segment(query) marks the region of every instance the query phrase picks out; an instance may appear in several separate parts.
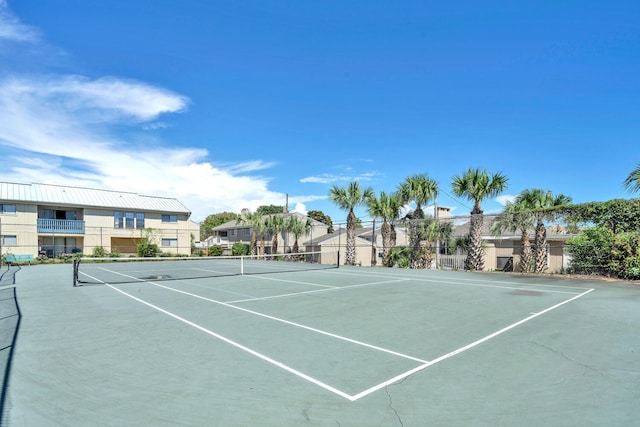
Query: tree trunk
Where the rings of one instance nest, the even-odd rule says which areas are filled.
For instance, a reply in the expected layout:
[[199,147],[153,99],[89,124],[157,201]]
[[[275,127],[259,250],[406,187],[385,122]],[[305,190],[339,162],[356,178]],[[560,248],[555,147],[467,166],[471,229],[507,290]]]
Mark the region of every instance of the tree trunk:
[[257,233],[254,231],[256,230],[252,230],[250,248],[250,254],[255,256],[256,254],[257,256]]
[[536,227],[535,244],[535,272],[540,273],[547,269],[547,265],[546,242],[546,229],[542,221],[539,220]]
[[355,234],[356,218],[354,212],[350,211],[347,218],[347,231],[346,246],[345,265],[354,265],[356,257],[355,240]]
[[389,261],[388,259],[391,246],[391,227],[387,221],[384,221],[381,227],[381,231],[383,244],[383,265],[388,267]]
[[[278,244],[278,240],[277,233],[275,233],[273,237],[272,244],[272,253],[274,256],[277,252]],[[273,259],[271,260],[275,260],[275,256],[271,258]]]
[[526,273],[530,271],[531,267],[531,263],[532,255],[531,246],[527,230],[523,230],[521,237],[522,250],[522,254],[520,259],[519,268],[521,272]]
[[471,271],[482,271],[484,267],[482,244],[483,211],[479,209],[475,209],[471,212],[470,227],[470,242],[467,257],[465,261],[465,268]]

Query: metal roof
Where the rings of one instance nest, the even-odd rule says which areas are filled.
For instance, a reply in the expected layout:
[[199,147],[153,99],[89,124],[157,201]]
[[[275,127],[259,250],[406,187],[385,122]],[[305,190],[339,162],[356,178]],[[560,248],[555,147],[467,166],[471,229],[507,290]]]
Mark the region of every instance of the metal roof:
[[175,198],[168,198],[142,195],[135,193],[75,187],[33,183],[25,184],[6,182],[0,182],[0,200],[14,202],[48,204],[64,206],[73,206],[126,209],[146,211],[179,213],[190,214],[190,210]]

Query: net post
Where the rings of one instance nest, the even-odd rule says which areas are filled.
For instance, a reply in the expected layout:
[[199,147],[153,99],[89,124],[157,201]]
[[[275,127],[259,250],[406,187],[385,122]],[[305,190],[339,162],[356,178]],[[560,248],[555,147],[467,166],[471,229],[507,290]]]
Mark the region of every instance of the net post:
[[79,260],[76,258],[74,258],[73,263],[73,286],[76,287],[77,287],[78,281]]
[[240,275],[244,275],[244,256],[240,256]]

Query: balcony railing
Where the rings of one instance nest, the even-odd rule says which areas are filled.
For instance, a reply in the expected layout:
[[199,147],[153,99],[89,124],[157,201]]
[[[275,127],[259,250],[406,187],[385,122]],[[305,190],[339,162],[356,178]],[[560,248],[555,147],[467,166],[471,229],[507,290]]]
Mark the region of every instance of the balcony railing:
[[81,220],[71,220],[49,219],[38,218],[37,223],[37,231],[40,233],[49,233],[72,234],[84,234],[85,230],[85,222]]

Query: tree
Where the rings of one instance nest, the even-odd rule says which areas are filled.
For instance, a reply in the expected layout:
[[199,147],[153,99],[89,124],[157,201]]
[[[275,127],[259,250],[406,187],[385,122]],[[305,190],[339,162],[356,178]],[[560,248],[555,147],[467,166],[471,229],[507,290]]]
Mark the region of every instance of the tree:
[[237,218],[237,224],[248,225],[251,229],[251,233],[250,244],[249,246],[251,255],[257,255],[257,233],[258,223],[263,219],[256,213],[252,213],[247,210],[242,212],[241,216]]
[[438,183],[424,174],[408,176],[400,186],[398,190],[403,203],[415,203],[416,207],[406,218],[409,222],[409,232],[411,241],[412,253],[410,257],[410,268],[426,268],[430,266],[431,262],[431,241],[425,233],[431,225],[425,226],[424,222],[425,216],[422,206],[426,204],[437,196],[438,188]]
[[561,194],[556,196],[550,191],[546,191],[539,189],[528,189],[521,192],[516,198],[515,202],[531,212],[535,219],[536,223],[534,247],[534,272],[538,273],[544,271],[547,265],[546,242],[546,229],[544,223],[545,220],[553,220],[558,214],[558,209],[571,203],[571,198]]
[[276,254],[278,247],[278,234],[284,230],[285,225],[283,216],[278,214],[279,215],[270,215],[266,218],[265,222],[265,226],[268,233],[272,235],[272,254]]
[[308,211],[307,216],[312,219],[320,222],[328,226],[327,233],[330,234],[334,233],[334,230],[332,220],[329,216],[318,210],[311,210],[313,211]]
[[330,189],[329,197],[340,209],[348,211],[347,220],[347,232],[346,247],[345,264],[354,266],[356,253],[355,248],[355,240],[356,218],[354,211],[356,207],[366,204],[367,200],[373,195],[373,190],[369,187],[363,189],[357,181],[353,181],[346,187],[339,187],[335,185]]
[[624,182],[624,186],[629,190],[633,192],[640,192],[640,162],[634,170],[630,172],[630,173],[627,177]]
[[383,243],[383,266],[392,267],[391,261],[389,255],[390,251],[395,245],[395,241],[392,240],[392,224],[399,219],[400,213],[400,209],[403,203],[398,193],[393,193],[389,194],[382,190],[377,198],[373,194],[367,201],[369,215],[376,218],[382,219],[383,223],[381,227],[381,231]]
[[[295,239],[292,251],[295,255],[299,253],[299,239],[300,237],[309,233],[312,227],[312,222],[308,218],[304,220],[294,215],[287,218],[284,229],[288,232],[293,234]],[[297,256],[295,256],[293,260],[297,260]]]
[[213,235],[213,228],[230,221],[236,220],[238,218],[238,214],[229,212],[221,212],[223,213],[212,214],[206,217],[202,222],[200,226],[200,240],[204,240],[208,237]]
[[491,230],[495,235],[499,235],[506,231],[513,232],[520,231],[521,235],[520,240],[522,252],[518,266],[519,272],[529,272],[531,268],[532,253],[529,235],[529,231],[533,226],[535,219],[533,215],[522,203],[508,202],[500,217],[491,224]]
[[453,193],[459,197],[465,197],[474,202],[474,206],[471,212],[470,225],[470,244],[465,263],[465,268],[469,270],[482,270],[484,265],[482,242],[483,213],[480,203],[488,197],[495,197],[506,189],[508,180],[505,176],[500,173],[496,173],[491,175],[484,169],[474,169],[470,168],[462,175],[454,175],[452,185]]
[[265,236],[268,232],[267,221],[268,218],[262,217],[261,216],[254,225],[257,235],[258,233],[261,237],[261,250],[260,255],[264,255],[266,254],[265,243]]
[[284,206],[278,206],[271,204],[273,205],[263,205],[259,206],[256,210],[256,214],[260,216],[273,215],[280,214],[284,213]]

